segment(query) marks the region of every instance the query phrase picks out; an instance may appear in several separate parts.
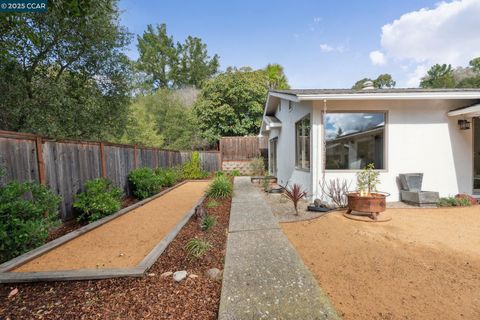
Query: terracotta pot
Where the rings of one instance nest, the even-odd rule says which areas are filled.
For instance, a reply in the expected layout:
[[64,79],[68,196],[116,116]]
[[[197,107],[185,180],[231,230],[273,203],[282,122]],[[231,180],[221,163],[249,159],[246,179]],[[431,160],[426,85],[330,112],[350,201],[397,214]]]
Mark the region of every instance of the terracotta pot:
[[349,214],[353,211],[363,212],[371,214],[373,219],[376,219],[378,214],[386,210],[386,197],[390,194],[380,192],[372,193],[368,196],[363,196],[359,193],[355,192],[347,194],[348,202],[348,208],[347,213]]

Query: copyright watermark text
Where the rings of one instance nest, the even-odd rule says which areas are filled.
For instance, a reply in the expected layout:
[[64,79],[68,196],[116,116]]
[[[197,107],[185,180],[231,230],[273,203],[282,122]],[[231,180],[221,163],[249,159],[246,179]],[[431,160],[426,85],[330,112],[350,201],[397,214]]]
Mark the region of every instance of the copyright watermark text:
[[48,0],[0,0],[0,12],[46,12],[48,9]]

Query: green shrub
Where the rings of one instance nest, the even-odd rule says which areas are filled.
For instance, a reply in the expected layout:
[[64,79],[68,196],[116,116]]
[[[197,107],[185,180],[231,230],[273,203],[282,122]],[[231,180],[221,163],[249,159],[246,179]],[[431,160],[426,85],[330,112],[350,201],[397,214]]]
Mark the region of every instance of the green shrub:
[[264,176],[262,180],[262,185],[265,192],[268,192],[269,190],[270,184],[270,180],[268,176]]
[[233,187],[231,182],[229,178],[225,176],[221,176],[214,178],[214,179],[211,183],[207,191],[207,196],[214,198],[226,198],[231,196],[233,191]]
[[218,171],[216,172],[215,173],[215,177],[224,176],[225,176],[225,173],[222,171]]
[[237,170],[235,169],[231,171],[230,175],[234,177],[239,176],[240,176],[240,172]]
[[96,179],[94,180],[90,180],[85,183],[85,191],[75,196],[75,200],[73,207],[79,210],[80,214],[77,220],[80,221],[86,221],[90,223],[116,212],[121,209],[121,201],[122,193],[121,189],[114,187],[110,181],[105,179]]
[[153,170],[147,167],[143,167],[131,171],[128,176],[128,180],[131,186],[134,196],[139,199],[144,199],[157,193],[161,190],[162,186],[162,178],[156,174]]
[[263,157],[259,156],[261,157],[256,157],[252,159],[251,158],[250,166],[251,171],[252,169],[252,174],[258,176],[263,176],[265,173],[265,163]]
[[217,207],[221,204],[218,201],[214,200],[210,200],[209,202],[205,204],[205,208],[208,208],[206,209],[211,208]]
[[186,243],[185,248],[189,255],[190,255],[196,258],[201,258],[207,251],[213,247],[211,243],[205,240],[197,238],[192,238]]
[[216,225],[217,221],[216,217],[208,214],[202,218],[201,224],[201,228],[203,231],[207,231],[214,227]]
[[440,198],[437,205],[441,207],[445,207],[462,206],[470,206],[471,204],[469,200],[465,198],[459,198],[451,196],[449,197]]
[[155,169],[155,174],[160,177],[162,186],[169,187],[173,186],[175,183],[181,179],[180,175],[176,169],[172,168],[164,169],[166,168],[159,168]]
[[43,244],[47,238],[50,229],[59,224],[58,215],[58,206],[62,197],[56,195],[50,190],[44,186],[35,183],[25,182],[10,182],[0,187],[0,263],[8,260],[31,250]]
[[207,177],[208,177],[208,173],[204,172],[201,168],[201,161],[199,152],[196,151],[192,153],[191,158],[190,160],[186,162],[183,166],[183,178],[186,179],[203,179]]

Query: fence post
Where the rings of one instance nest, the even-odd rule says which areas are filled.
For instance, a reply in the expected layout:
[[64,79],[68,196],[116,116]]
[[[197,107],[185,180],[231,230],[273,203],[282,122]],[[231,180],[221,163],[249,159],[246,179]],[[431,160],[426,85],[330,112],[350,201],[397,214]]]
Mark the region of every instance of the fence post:
[[220,165],[219,171],[223,171],[223,144],[224,138],[220,138],[219,143],[219,158],[217,158],[217,161],[219,161],[219,167]]
[[43,157],[43,144],[42,137],[38,136],[37,136],[35,141],[36,143],[36,147],[37,163],[38,171],[39,183],[43,185],[46,185],[45,167],[45,163]]
[[100,152],[101,170],[101,174],[102,178],[106,178],[107,176],[106,162],[105,155],[104,146],[104,142],[100,142]]
[[138,149],[137,145],[134,145],[134,168],[137,168],[138,166]]

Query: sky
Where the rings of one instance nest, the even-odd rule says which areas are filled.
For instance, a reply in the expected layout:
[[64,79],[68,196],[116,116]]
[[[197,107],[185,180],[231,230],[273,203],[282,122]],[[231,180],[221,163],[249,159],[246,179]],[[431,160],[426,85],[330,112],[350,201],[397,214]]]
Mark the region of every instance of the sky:
[[435,1],[423,0],[371,0],[367,1],[351,0],[299,0],[295,1],[279,0],[169,0],[120,0],[121,22],[135,35],[127,54],[133,59],[138,58],[136,35],[141,35],[149,24],[153,25],[166,23],[168,32],[177,41],[183,42],[188,35],[199,37],[207,44],[210,56],[217,53],[220,57],[220,69],[225,70],[228,66],[262,68],[269,63],[281,63],[292,88],[350,88],[356,81],[365,77],[374,78],[383,73],[390,73],[397,82],[397,87],[417,87],[421,78],[434,63],[450,63],[454,66],[466,66],[469,60],[480,55],[480,0]]

